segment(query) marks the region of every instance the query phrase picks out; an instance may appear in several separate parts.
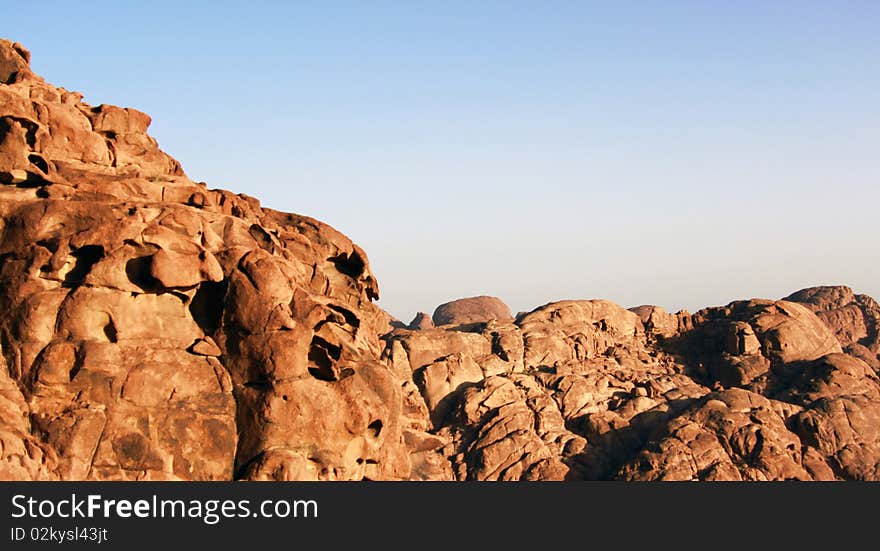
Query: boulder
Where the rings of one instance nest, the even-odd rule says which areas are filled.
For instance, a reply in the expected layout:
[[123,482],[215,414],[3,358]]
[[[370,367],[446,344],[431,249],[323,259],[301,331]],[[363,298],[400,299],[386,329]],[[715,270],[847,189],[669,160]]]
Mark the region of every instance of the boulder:
[[433,319],[426,313],[422,312],[418,312],[413,319],[408,325],[407,327],[412,330],[417,330],[430,329],[434,327]]
[[496,297],[484,296],[464,298],[445,303],[437,307],[432,315],[432,319],[435,326],[454,324],[465,324],[486,322],[491,320],[508,321],[513,320],[509,307]]

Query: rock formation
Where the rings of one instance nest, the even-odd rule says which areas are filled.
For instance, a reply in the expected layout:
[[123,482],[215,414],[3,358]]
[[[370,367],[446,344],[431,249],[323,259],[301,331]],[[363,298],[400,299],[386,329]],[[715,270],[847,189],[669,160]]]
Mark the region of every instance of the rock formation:
[[410,474],[400,421],[401,391],[388,368],[378,362],[390,317],[371,303],[379,293],[365,253],[343,235],[314,219],[263,209],[255,198],[209,189],[186,178],[179,163],[161,151],[146,131],[151,118],[135,110],[85,104],[81,95],[51,86],[27,69],[28,53],[19,45],[2,42],[0,73],[7,83],[0,86],[0,215],[2,232],[0,282],[2,368],[1,478],[125,479],[319,479],[405,478]]
[[434,324],[432,318],[427,314],[423,312],[418,312],[411,322],[408,324],[407,328],[414,330],[419,330],[433,328]]
[[435,326],[484,322],[492,320],[511,321],[512,317],[509,308],[497,297],[480,296],[455,300],[438,306],[433,313],[432,320]]
[[362,480],[785,480],[880,479],[880,308],[874,300],[844,287],[807,288],[781,300],[746,300],[695,312],[670,313],[650,304],[627,310],[603,299],[554,302],[513,317],[500,299],[482,296],[450,302],[404,326],[372,303],[380,293],[365,252],[339,232],[313,219],[263,208],[257,200],[193,182],[147,133],[151,118],[135,109],[87,105],[80,94],[52,86],[29,70],[29,53],[20,45],[0,40],[0,335],[0,479]]

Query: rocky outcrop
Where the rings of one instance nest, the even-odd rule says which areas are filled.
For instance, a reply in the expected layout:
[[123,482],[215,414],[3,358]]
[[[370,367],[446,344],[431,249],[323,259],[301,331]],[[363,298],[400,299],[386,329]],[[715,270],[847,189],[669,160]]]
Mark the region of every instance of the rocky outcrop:
[[411,322],[406,327],[412,330],[416,330],[429,329],[435,327],[432,318],[426,313],[422,312],[418,312]]
[[841,345],[847,353],[855,356],[869,363],[875,370],[880,369],[880,305],[872,298],[866,295],[856,294],[847,286],[829,287],[825,286],[805,289],[789,296],[786,300],[800,303],[809,308],[832,329]]
[[438,306],[433,313],[432,320],[435,326],[454,324],[465,324],[486,322],[491,320],[508,321],[513,320],[508,306],[496,297],[480,296],[455,300]]
[[480,296],[451,302],[404,325],[373,304],[380,292],[365,252],[348,238],[318,220],[263,208],[257,200],[193,182],[147,133],[150,117],[136,110],[85,104],[81,95],[48,84],[29,69],[29,53],[20,45],[0,40],[0,309],[0,479],[365,480],[786,480],[880,479],[880,352],[877,302],[846,287],[807,288],[781,300],[744,300],[695,312],[670,313],[657,306],[623,307],[603,299],[554,302],[513,317],[500,299]]
[[2,70],[15,76],[0,88],[0,157],[2,234],[0,280],[0,341],[5,362],[0,385],[4,411],[2,422],[3,477],[85,479],[319,479],[408,478],[409,470],[400,418],[400,385],[378,360],[390,317],[372,304],[379,292],[365,253],[349,239],[316,220],[261,208],[257,200],[189,181],[176,161],[161,151],[146,132],[150,118],[137,110],[85,104],[81,95],[53,87],[26,70],[28,56],[19,45],[0,43]]

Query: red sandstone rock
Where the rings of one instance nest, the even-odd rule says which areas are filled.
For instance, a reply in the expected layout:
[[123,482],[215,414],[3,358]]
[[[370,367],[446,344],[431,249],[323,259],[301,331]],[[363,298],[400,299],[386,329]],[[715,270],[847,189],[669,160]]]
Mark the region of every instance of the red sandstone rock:
[[789,296],[785,300],[801,303],[815,312],[832,330],[845,351],[864,360],[876,371],[880,371],[880,307],[874,299],[866,295],[856,295],[849,287],[839,286],[837,287],[818,287],[802,290]]
[[552,303],[512,317],[506,305],[491,296],[452,301],[404,326],[372,303],[380,293],[365,252],[336,230],[312,218],[265,209],[258,200],[192,182],[147,133],[151,118],[137,110],[85,104],[80,94],[53,87],[31,72],[25,48],[0,40],[0,310],[0,479],[358,480],[363,479],[464,480],[785,480],[880,479],[879,308],[874,300],[844,287],[807,288],[779,301],[753,299],[691,313],[668,313],[656,305],[626,309],[605,300],[575,300]]
[[432,318],[427,314],[419,311],[407,327],[412,330],[416,330],[429,329],[435,327]]
[[187,179],[176,161],[161,151],[147,133],[150,117],[135,110],[84,104],[79,95],[55,88],[29,72],[21,47],[1,42],[0,68],[12,83],[0,85],[0,172],[7,175],[0,187],[1,228],[0,304],[7,314],[0,324],[6,368],[0,378],[2,458],[0,474],[3,478],[126,479],[318,479],[409,478],[409,463],[402,430],[400,385],[388,368],[377,362],[382,349],[379,335],[388,331],[389,316],[370,303],[379,293],[364,252],[340,233],[312,219],[263,209],[251,198],[208,189]]
[[491,320],[512,321],[512,316],[508,307],[498,298],[486,296],[480,296],[460,299],[443,304],[436,308],[432,317],[435,326],[454,324],[462,324],[486,322]]

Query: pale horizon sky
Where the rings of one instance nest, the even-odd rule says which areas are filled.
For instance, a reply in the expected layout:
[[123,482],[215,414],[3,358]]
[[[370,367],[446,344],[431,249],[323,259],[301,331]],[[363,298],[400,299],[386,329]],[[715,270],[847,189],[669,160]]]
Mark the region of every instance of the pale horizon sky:
[[264,206],[313,216],[341,230],[367,251],[381,290],[380,306],[404,321],[454,298],[486,294],[502,297],[516,313],[559,299],[606,298],[624,305],[658,304],[672,311],[724,304],[745,297],[779,298],[806,286],[840,284],[880,297],[880,256],[876,234],[877,202],[880,197],[880,2],[748,1],[352,2],[23,2],[6,5],[0,36],[23,43],[33,53],[32,68],[54,84],[84,93],[86,101],[139,108],[154,117],[150,132],[194,180],[259,198]]

